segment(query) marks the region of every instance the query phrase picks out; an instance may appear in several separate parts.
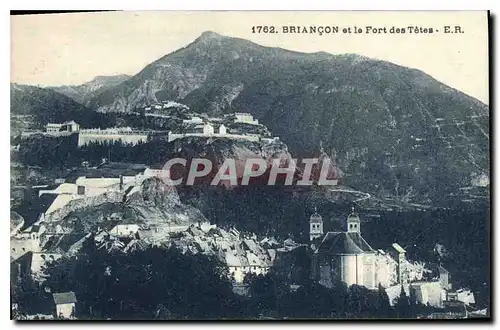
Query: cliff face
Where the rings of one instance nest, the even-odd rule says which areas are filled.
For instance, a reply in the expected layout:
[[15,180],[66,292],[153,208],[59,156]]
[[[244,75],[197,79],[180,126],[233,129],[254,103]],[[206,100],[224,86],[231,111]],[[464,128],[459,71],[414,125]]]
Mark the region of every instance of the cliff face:
[[[225,168],[225,160],[234,161],[237,183],[226,180],[221,180],[219,184],[228,187],[239,185],[242,179],[245,175],[245,167],[248,162],[259,160],[264,160],[266,165],[265,171],[260,176],[249,179],[249,184],[254,185],[267,185],[272,166],[277,163],[281,167],[288,167],[295,162],[296,168],[293,182],[302,178],[304,164],[290,153],[286,144],[279,141],[275,141],[270,143],[264,142],[254,142],[221,138],[183,138],[185,139],[173,141],[175,153],[170,158],[179,158],[188,160],[186,166],[173,166],[171,170],[172,179],[176,179],[183,178],[183,183],[185,183],[194,158],[201,158],[210,160],[213,166],[210,173],[194,181],[195,185],[208,185],[213,181],[217,174],[229,174],[232,168]],[[333,162],[326,153],[322,153],[318,159],[320,164],[314,166],[312,175],[309,178],[316,182],[319,178],[320,168],[327,159],[331,162],[328,169],[328,179],[340,178],[342,172],[337,166],[334,159]],[[278,184],[283,183],[285,175],[278,175]],[[252,167],[252,171],[258,170]]]
[[166,186],[160,179],[154,178],[145,179],[140,185],[129,187],[126,191],[118,192],[110,192],[94,197],[89,197],[72,201],[56,211],[46,216],[46,222],[54,225],[58,224],[70,231],[87,232],[94,230],[98,227],[107,228],[120,222],[133,223],[149,226],[154,225],[160,228],[171,226],[183,226],[187,228],[190,224],[208,221],[199,210],[181,203],[175,187]]
[[88,208],[90,209],[97,206],[108,203],[120,203],[123,198],[123,193],[119,192],[107,192],[107,193],[92,197],[80,198],[71,201],[66,204],[62,207],[50,213],[45,216],[45,222],[58,222],[64,219],[71,213],[75,211]]
[[161,209],[167,209],[181,204],[178,194],[174,187],[168,186],[160,180],[156,178],[151,178],[146,180],[139,186],[133,187],[127,194],[124,201],[128,204],[148,205],[160,208]]
[[263,47],[248,41],[207,32],[187,46],[152,63],[131,79],[102,93],[90,102],[92,107],[101,111],[127,111],[161,100],[175,100],[187,105],[194,111],[216,114],[237,111],[251,113],[287,144],[294,156],[311,156],[322,142],[327,153],[336,155],[337,162],[344,172],[346,185],[378,196],[422,203],[441,204],[454,197],[459,189],[470,185],[471,177],[489,173],[489,110],[485,104],[437,81],[421,71],[355,55],[333,55],[325,53],[304,54],[276,48]]

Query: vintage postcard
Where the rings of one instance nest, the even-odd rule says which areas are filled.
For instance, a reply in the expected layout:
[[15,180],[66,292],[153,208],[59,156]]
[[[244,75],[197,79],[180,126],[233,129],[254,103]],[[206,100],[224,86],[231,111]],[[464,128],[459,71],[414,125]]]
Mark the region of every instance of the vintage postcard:
[[490,141],[488,12],[250,11],[140,11],[11,15],[10,151],[10,257],[11,317],[15,320],[216,320],[469,319],[490,320]]

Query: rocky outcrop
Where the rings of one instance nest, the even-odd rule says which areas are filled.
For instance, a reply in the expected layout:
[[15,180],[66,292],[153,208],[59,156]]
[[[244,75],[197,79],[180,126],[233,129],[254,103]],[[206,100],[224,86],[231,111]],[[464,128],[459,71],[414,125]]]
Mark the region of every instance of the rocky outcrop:
[[111,191],[100,195],[91,197],[86,197],[75,199],[69,202],[64,206],[50,213],[45,216],[45,222],[57,222],[62,220],[66,217],[72,212],[82,209],[90,209],[97,206],[107,203],[120,203],[124,196],[122,192]]
[[145,205],[157,207],[163,209],[167,209],[181,204],[180,200],[175,187],[166,185],[161,179],[153,177],[154,178],[149,178],[143,181],[141,185],[132,187],[127,193],[125,197],[125,203],[132,205],[136,204],[141,205]]
[[148,178],[140,184],[130,187],[124,191],[112,191],[93,197],[86,197],[73,200],[45,217],[46,223],[58,224],[72,231],[88,232],[99,227],[105,228],[120,222],[135,223],[140,225],[161,227],[178,226],[187,228],[190,224],[208,221],[198,209],[181,203],[175,187],[168,186],[159,179],[155,178]]

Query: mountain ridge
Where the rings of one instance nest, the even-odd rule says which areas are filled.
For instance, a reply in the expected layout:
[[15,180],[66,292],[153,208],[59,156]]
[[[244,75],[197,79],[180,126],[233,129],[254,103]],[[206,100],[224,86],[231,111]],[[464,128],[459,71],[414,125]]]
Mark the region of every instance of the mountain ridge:
[[131,75],[122,74],[109,76],[101,75],[95,77],[91,80],[82,84],[76,85],[69,85],[51,86],[45,87],[54,90],[71,98],[77,102],[81,104],[85,104],[91,99],[100,93],[109,88],[117,85],[131,78]]
[[[185,52],[193,48],[206,47],[210,50],[222,44],[226,46],[236,45],[247,50],[262,50],[273,53],[279,52],[278,56],[288,55],[295,58],[308,57],[312,60],[350,60],[353,64],[366,61],[374,64],[395,66],[395,68],[411,70],[425,75],[434,80],[431,76],[418,69],[398,65],[388,61],[372,58],[362,55],[352,53],[338,54],[329,53],[322,51],[311,53],[300,52],[277,47],[273,47],[263,46],[242,38],[235,38],[221,35],[211,31],[205,31],[197,38],[192,42],[184,47],[163,56],[145,67],[136,75],[132,77],[136,80],[143,77],[150,68],[157,66],[161,67],[163,62],[172,59],[176,60],[186,55]],[[448,86],[441,82],[437,81],[438,83],[442,84],[448,88],[474,100],[479,105],[486,106],[483,102],[455,88]],[[99,110],[103,111],[110,110],[105,105],[98,103]],[[116,108],[117,111],[125,111],[121,108]],[[124,82],[118,85],[126,84],[128,82]],[[202,50],[201,55],[206,55]],[[100,94],[107,94],[105,91]],[[99,95],[95,96],[98,100]],[[171,66],[167,62],[167,66]]]
[[346,174],[343,184],[375,195],[424,203],[454,196],[457,190],[470,185],[473,177],[489,172],[489,108],[480,101],[440,82],[420,70],[401,66],[388,62],[354,54],[334,55],[323,52],[303,53],[258,45],[250,41],[206,32],[186,46],[153,62],[128,81],[104,92],[91,101],[91,106],[103,112],[129,111],[163,99],[173,100],[185,104],[194,111],[217,115],[233,112],[248,112],[269,128],[274,136],[280,136],[295,156],[304,157],[314,154],[322,142],[325,149],[337,155],[338,164]]
[[106,127],[107,125],[105,116],[90,109],[84,105],[77,102],[72,98],[52,89],[29,85],[23,85],[15,83],[10,83],[10,107],[11,129],[11,136],[16,136],[26,130],[38,129],[45,129],[45,124],[50,123],[60,123],[71,120],[77,121],[82,128],[97,127]]

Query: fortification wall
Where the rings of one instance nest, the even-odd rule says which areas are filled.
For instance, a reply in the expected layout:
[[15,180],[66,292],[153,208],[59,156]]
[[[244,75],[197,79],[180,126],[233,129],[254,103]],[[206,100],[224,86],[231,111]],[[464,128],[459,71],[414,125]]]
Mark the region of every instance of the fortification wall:
[[34,135],[40,135],[54,137],[58,137],[69,136],[73,134],[75,134],[78,132],[65,132],[67,131],[59,132],[54,132],[36,131],[23,131],[25,132],[21,132],[21,138],[23,139],[28,138]]
[[26,238],[11,238],[10,241],[11,254],[10,252],[11,257],[15,260],[17,259],[26,253],[31,251],[33,252],[37,252],[41,251],[40,243],[38,239]]
[[149,134],[142,134],[144,133],[136,134],[114,134],[92,133],[83,133],[85,134],[80,133],[78,139],[78,146],[80,147],[88,144],[94,142],[112,143],[116,141],[120,141],[125,144],[130,144],[135,145],[141,142],[146,142]]
[[210,134],[196,133],[192,133],[180,134],[170,133],[168,136],[168,142],[172,142],[172,141],[186,137],[203,137],[224,138],[235,139],[251,141],[258,142],[260,138],[257,136],[242,135],[232,134]]

